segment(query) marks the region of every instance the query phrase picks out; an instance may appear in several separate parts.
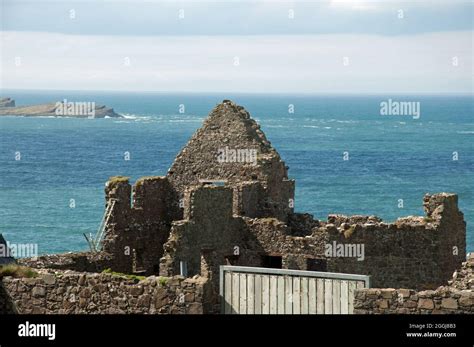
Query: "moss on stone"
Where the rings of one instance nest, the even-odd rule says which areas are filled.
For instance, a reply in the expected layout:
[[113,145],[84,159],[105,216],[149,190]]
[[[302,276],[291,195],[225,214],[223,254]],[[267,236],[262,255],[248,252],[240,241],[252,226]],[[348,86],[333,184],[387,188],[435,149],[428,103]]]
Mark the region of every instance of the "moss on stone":
[[166,277],[161,276],[158,278],[158,282],[161,286],[165,286],[167,284],[168,280],[168,278]]
[[109,189],[115,188],[122,183],[124,183],[128,184],[129,182],[130,177],[122,176],[112,176],[114,177],[110,177],[107,183],[107,187],[111,188]]
[[135,185],[139,185],[144,183],[146,181],[163,179],[165,177],[161,176],[143,176],[145,177],[141,177],[136,181]]
[[109,268],[102,270],[102,273],[105,273],[110,274],[110,275],[132,280],[139,281],[143,280],[147,277],[143,276],[140,276],[131,274],[127,274],[113,271]]
[[8,265],[0,266],[0,278],[8,276],[11,276],[17,278],[32,278],[37,277],[38,273],[36,272],[32,269],[28,267],[14,264],[10,264]]
[[131,177],[123,176],[113,176],[108,179],[109,184],[113,184],[117,183],[126,182],[128,183],[130,178]]

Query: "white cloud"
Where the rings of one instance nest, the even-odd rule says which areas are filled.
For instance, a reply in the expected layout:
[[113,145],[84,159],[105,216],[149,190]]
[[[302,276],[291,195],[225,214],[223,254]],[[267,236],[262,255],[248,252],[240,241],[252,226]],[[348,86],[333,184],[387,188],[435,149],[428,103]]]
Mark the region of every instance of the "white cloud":
[[[32,89],[72,89],[190,91],[286,92],[471,92],[472,66],[472,32],[452,32],[393,37],[369,35],[230,36],[151,36],[147,37],[66,35],[62,34],[30,32],[3,32],[2,76],[3,88]],[[458,56],[459,66],[453,66],[451,59]],[[21,66],[15,66],[15,57],[21,57]],[[234,66],[234,57],[239,57],[240,66]],[[348,57],[349,65],[343,66],[343,57]],[[124,64],[126,56],[130,59],[130,67]]]
[[361,10],[387,10],[400,8],[415,7],[425,7],[429,8],[438,7],[454,6],[468,2],[465,0],[418,0],[414,1],[392,0],[330,0],[329,5],[334,8],[348,9]]
[[377,3],[373,1],[355,0],[331,0],[330,5],[332,7],[337,9],[340,8],[344,9],[365,10],[374,10],[378,8],[380,9],[380,5],[385,5],[381,2]]

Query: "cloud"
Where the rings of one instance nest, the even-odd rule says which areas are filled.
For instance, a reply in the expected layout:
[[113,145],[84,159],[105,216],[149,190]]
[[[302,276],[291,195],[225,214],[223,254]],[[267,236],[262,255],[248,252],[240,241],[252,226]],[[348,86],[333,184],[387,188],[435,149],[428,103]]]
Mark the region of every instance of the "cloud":
[[[251,36],[120,36],[72,35],[31,32],[2,32],[3,50],[2,60],[3,88],[32,89],[63,89],[185,91],[283,92],[472,92],[472,31],[461,32],[448,32],[406,36],[348,35],[344,34],[320,35],[279,36],[273,35]],[[457,59],[459,65],[453,67],[453,56]],[[14,65],[19,58],[22,63],[18,66]]]
[[381,6],[387,6],[382,1],[378,3],[373,1],[355,0],[331,0],[330,2],[330,6],[337,9],[338,8],[357,10],[376,10],[381,8]]
[[[392,35],[402,35],[428,32],[472,30],[473,26],[472,16],[473,4],[468,1],[444,1],[432,0],[404,1],[380,0],[374,1],[350,0],[294,1],[187,1],[115,0],[71,1],[2,0],[2,29],[6,31],[27,31],[50,32],[83,35],[153,36],[160,35],[287,35],[346,33],[354,33]],[[402,8],[406,16],[401,22],[398,16],[398,12]],[[293,18],[289,18],[289,10],[293,11]],[[72,10],[75,18],[71,18]]]

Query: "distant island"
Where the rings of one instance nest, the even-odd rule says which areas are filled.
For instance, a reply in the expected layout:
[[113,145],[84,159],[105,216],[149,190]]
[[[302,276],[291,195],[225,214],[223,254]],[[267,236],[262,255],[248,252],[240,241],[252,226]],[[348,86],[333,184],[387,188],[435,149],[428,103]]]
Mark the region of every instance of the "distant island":
[[0,98],[0,116],[12,116],[35,117],[63,117],[86,118],[104,118],[108,117],[115,118],[124,118],[121,115],[116,113],[113,108],[110,108],[103,105],[96,105],[95,102],[76,102],[65,99],[58,102],[53,102],[44,104],[25,106],[15,106],[15,100],[8,97],[4,98]]

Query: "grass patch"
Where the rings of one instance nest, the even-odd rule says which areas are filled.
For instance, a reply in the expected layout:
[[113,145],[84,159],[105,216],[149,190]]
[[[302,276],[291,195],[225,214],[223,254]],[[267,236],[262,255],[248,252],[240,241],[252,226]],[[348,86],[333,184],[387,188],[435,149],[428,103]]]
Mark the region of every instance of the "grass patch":
[[108,183],[111,186],[113,186],[120,183],[129,183],[129,181],[130,177],[122,176],[114,176],[109,178]]
[[147,277],[143,276],[140,276],[131,274],[127,274],[113,271],[109,268],[102,270],[102,273],[111,274],[111,275],[123,278],[128,279],[139,281],[143,280]]
[[10,264],[8,265],[0,266],[0,278],[8,276],[11,276],[17,278],[33,278],[38,276],[38,273],[36,272],[32,269],[28,267],[18,265],[14,264]]
[[158,278],[158,282],[161,286],[165,286],[167,284],[168,280],[168,278],[166,277],[161,276]]

